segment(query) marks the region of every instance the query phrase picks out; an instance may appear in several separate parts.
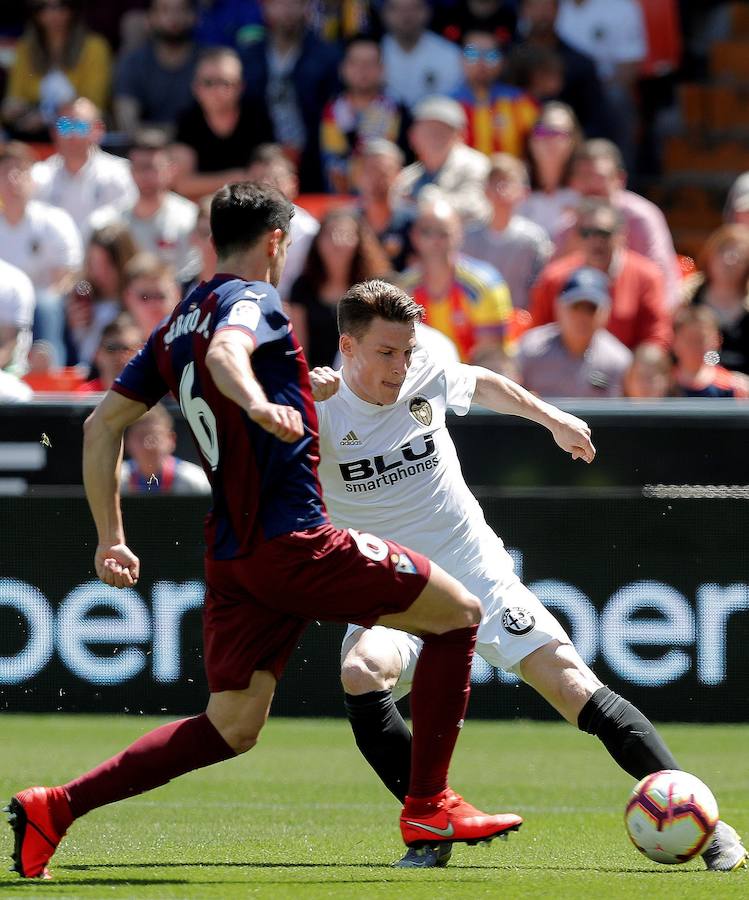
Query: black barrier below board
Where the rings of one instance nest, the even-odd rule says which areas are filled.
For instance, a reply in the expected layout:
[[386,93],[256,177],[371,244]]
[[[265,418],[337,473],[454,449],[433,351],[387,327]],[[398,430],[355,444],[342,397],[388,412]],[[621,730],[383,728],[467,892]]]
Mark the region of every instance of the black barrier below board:
[[[501,497],[486,491],[481,499],[489,521],[504,538],[524,579],[561,618],[582,654],[603,680],[659,720],[738,722],[749,720],[749,554],[745,539],[749,504],[739,499],[564,499]],[[202,669],[200,610],[202,595],[202,521],[207,499],[154,496],[123,501],[128,538],[143,563],[138,590],[118,591],[98,583],[92,569],[95,536],[85,500],[77,498],[0,498],[0,708],[9,711],[60,711],[182,714],[200,711],[208,695]],[[312,624],[289,664],[273,709],[281,715],[341,715],[338,669],[341,626]],[[470,715],[481,717],[544,717],[555,714],[524,685],[476,661]]]

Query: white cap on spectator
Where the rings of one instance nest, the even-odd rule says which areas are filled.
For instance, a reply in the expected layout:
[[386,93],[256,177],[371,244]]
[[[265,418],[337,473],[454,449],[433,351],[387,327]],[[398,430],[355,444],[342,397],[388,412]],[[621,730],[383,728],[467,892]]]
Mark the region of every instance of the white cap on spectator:
[[457,130],[463,130],[466,125],[466,117],[462,106],[456,101],[445,96],[433,95],[422,100],[415,108],[413,112],[414,121],[436,121],[447,125]]

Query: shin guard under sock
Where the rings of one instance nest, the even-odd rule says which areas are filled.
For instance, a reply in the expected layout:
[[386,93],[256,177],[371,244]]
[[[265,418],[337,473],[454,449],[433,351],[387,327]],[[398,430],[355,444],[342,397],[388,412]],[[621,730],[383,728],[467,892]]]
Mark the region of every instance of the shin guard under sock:
[[680,768],[651,722],[631,703],[604,686],[598,689],[589,699],[578,716],[578,727],[583,731],[597,736],[620,767],[639,781],[647,775],[657,771]]

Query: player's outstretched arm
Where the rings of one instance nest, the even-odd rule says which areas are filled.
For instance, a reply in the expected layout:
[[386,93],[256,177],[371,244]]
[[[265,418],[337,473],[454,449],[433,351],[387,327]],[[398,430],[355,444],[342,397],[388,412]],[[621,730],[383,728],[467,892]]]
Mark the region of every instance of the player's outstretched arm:
[[304,436],[304,427],[300,412],[292,407],[271,403],[253,373],[250,357],[254,349],[254,343],[250,334],[238,329],[221,329],[213,336],[206,354],[206,364],[217,387],[225,396],[239,405],[254,422],[282,441],[292,443]]
[[325,366],[323,367],[316,367],[309,372],[313,398],[317,402],[321,402],[326,400],[335,395],[339,391],[341,376],[330,367]]
[[97,528],[98,542],[95,557],[96,574],[105,584],[121,588],[133,586],[139,578],[139,560],[126,545],[121,513],[119,489],[123,434],[126,428],[146,412],[147,406],[110,390],[84,423],[83,458],[83,478],[87,499]]
[[586,422],[540,399],[510,379],[481,367],[473,367],[476,377],[476,388],[473,399],[475,403],[499,413],[516,415],[538,423],[548,428],[559,447],[569,453],[573,459],[581,459],[588,463],[592,462],[596,452],[591,440],[591,431]]

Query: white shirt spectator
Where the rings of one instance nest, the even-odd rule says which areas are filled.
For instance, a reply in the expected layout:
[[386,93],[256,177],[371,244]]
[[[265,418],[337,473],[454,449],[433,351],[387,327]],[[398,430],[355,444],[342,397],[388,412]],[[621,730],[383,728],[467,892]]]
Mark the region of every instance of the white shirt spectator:
[[17,332],[14,352],[6,369],[18,375],[26,372],[28,353],[32,340],[32,332],[35,302],[34,288],[32,282],[24,272],[9,263],[0,260],[0,333],[9,328]]
[[179,281],[186,282],[200,270],[200,260],[197,251],[191,246],[190,237],[195,227],[198,213],[197,205],[181,195],[169,191],[161,206],[153,216],[146,218],[135,216],[133,202],[123,209],[111,205],[95,212],[90,218],[90,229],[94,230],[115,222],[121,222],[127,226],[139,248],[155,254],[174,269]]
[[488,157],[484,154],[459,142],[452,148],[445,162],[437,172],[429,174],[419,160],[403,169],[396,178],[392,188],[393,207],[415,207],[421,190],[428,185],[434,184],[460,215],[464,223],[487,221],[490,214],[490,205],[485,195],[484,188],[490,165]]
[[288,300],[292,286],[303,270],[311,244],[320,227],[318,220],[303,208],[295,204],[295,213],[291,220],[290,231],[290,243],[283,272],[278,287],[279,294],[284,301]]
[[386,91],[389,96],[411,108],[428,95],[450,95],[459,87],[463,80],[462,56],[457,46],[427,30],[410,52],[404,51],[392,36],[385,35],[382,44]]
[[556,23],[556,31],[560,38],[577,50],[593,58],[602,80],[608,81],[612,79],[617,65],[621,63],[635,63],[644,59],[647,54],[647,39],[642,10],[637,0],[584,0],[580,3],[570,0],[562,0]]
[[63,209],[71,215],[86,239],[90,232],[89,219],[95,211],[107,206],[123,208],[133,204],[137,198],[137,190],[131,176],[129,162],[106,152],[97,147],[92,147],[87,163],[76,173],[72,175],[65,167],[63,157],[56,153],[43,161],[36,163],[32,168],[32,178],[36,186],[35,198]]
[[37,291],[51,287],[64,271],[78,269],[83,263],[83,244],[76,224],[66,211],[32,199],[27,205],[24,216],[14,227],[0,213],[0,257],[23,271],[31,280]]
[[32,399],[33,393],[32,389],[26,384],[15,376],[2,371],[0,371],[0,403],[9,403],[28,402]]

